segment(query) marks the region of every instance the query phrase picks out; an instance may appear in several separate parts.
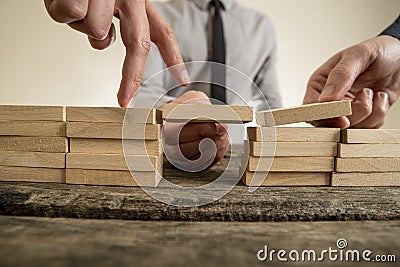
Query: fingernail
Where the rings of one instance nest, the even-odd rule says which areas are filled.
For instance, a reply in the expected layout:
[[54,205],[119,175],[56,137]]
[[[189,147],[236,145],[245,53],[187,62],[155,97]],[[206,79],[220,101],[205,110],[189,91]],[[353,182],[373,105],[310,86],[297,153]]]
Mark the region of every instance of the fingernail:
[[325,87],[322,91],[320,96],[319,99],[321,101],[333,100],[336,92],[335,87],[332,85]]
[[184,85],[188,85],[190,82],[190,78],[188,73],[186,69],[185,68],[182,72],[181,79],[182,77],[182,81]]

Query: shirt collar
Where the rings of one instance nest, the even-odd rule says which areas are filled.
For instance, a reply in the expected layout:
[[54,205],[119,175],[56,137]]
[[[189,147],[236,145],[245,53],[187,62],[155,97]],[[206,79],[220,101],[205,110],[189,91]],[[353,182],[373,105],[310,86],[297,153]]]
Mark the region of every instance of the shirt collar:
[[[209,4],[212,1],[210,0],[193,0],[200,8],[204,10],[208,10]],[[232,8],[235,3],[235,0],[220,0],[226,11]]]

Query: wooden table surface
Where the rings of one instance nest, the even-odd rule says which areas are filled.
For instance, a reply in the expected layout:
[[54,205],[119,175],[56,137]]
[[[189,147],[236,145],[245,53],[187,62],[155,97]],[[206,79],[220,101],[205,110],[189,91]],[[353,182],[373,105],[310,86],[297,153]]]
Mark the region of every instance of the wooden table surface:
[[[333,246],[338,238],[344,238],[357,249],[369,248],[381,253],[397,253],[399,258],[400,238],[400,187],[362,188],[306,187],[261,187],[254,193],[249,193],[246,186],[240,184],[224,197],[213,203],[204,206],[187,208],[166,205],[150,197],[141,188],[125,187],[82,186],[76,185],[0,182],[0,230],[0,266],[22,266],[26,265],[47,266],[73,266],[79,264],[93,266],[123,265],[138,266],[217,266],[228,265],[232,266],[257,265],[256,252],[266,244],[278,249],[303,248],[317,249]],[[195,174],[190,174],[166,167],[164,177],[174,183],[185,186],[197,186],[214,180],[225,169],[227,158],[222,163],[210,170]],[[340,263],[324,262],[324,266],[347,266]],[[296,263],[300,266],[309,266],[309,263]],[[396,266],[386,263],[378,266]],[[263,262],[264,266],[271,263]]]
[[[0,217],[0,266],[7,266],[141,266],[202,266],[293,266],[295,262],[279,262],[276,258],[273,262],[257,260],[257,252],[267,245],[269,249],[302,250],[314,250],[318,252],[331,247],[337,250],[336,241],[340,238],[346,239],[349,249],[362,251],[369,248],[374,255],[396,255],[398,261],[400,244],[400,221],[372,222],[283,222],[278,223],[220,222],[162,222],[72,219],[59,218],[55,219],[27,217]],[[324,262],[296,262],[295,266],[398,266],[398,262],[377,263],[328,261],[327,257]]]

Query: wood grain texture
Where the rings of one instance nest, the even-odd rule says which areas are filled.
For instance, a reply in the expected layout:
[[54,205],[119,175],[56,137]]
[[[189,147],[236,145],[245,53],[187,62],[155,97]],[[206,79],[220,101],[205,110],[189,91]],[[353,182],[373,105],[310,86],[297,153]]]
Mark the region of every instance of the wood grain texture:
[[336,128],[326,128],[304,127],[248,127],[247,132],[249,140],[253,141],[264,142],[340,142],[340,129]]
[[[100,220],[57,218],[48,218],[5,216],[0,216],[0,235],[2,239],[0,246],[0,262],[2,266],[24,267],[29,266],[75,266],[82,262],[87,267],[132,266],[171,267],[220,267],[224,266],[235,267],[249,266],[254,267],[266,266],[281,267],[291,266],[286,262],[278,262],[275,252],[273,264],[268,261],[260,262],[254,254],[266,244],[279,248],[293,248],[299,251],[309,247],[318,252],[333,246],[332,242],[343,236],[361,251],[365,247],[372,251],[396,255],[397,262],[376,262],[369,264],[328,262],[328,253],[325,254],[325,261],[301,263],[294,266],[323,267],[350,266],[397,267],[400,229],[400,221],[357,221],[301,222],[205,222],[112,220],[106,215]],[[108,202],[102,210],[104,214],[115,213],[119,206],[124,205],[117,200]],[[122,188],[128,191],[133,188]],[[160,243],[165,245],[160,249]],[[263,207],[257,206],[254,209]]]
[[5,166],[30,167],[53,168],[60,168],[62,169],[66,167],[66,153],[55,153],[33,152],[24,152],[4,151],[0,151],[0,165]]
[[130,155],[159,155],[163,153],[161,140],[147,140],[131,140],[109,139],[97,139],[75,138],[70,138],[70,152],[73,153],[98,154],[124,154],[123,142],[125,146],[125,154]]
[[112,154],[90,154],[68,153],[66,163],[67,169],[84,169],[107,170],[116,170],[129,171],[127,164],[128,161],[131,170],[138,171],[153,171],[158,170],[162,168],[163,160],[163,156],[158,156],[132,155],[124,157],[124,155]]
[[128,108],[128,109],[116,107],[66,107],[67,117],[67,121],[74,122],[106,122],[123,123],[126,115],[126,122],[133,123],[146,124],[162,124],[162,118],[160,110],[144,108]]
[[43,168],[14,167],[10,166],[0,166],[0,181],[28,182],[53,183],[65,183],[66,177],[65,169]]
[[163,119],[173,122],[185,122],[189,121],[196,122],[212,122],[216,121],[226,123],[236,123],[251,122],[253,119],[253,111],[252,107],[246,106],[213,105],[189,104],[176,104],[172,103],[170,104],[165,104],[162,109],[162,113]]
[[368,186],[372,187],[379,186],[400,186],[400,172],[384,172],[380,173],[333,173],[332,175],[331,186]]
[[91,185],[116,186],[132,186],[130,187],[141,186],[155,187],[160,183],[162,172],[160,175],[156,172],[133,172],[132,174],[128,171],[99,170],[78,169],[66,169],[66,183],[70,184]]
[[338,172],[400,172],[400,158],[336,158],[336,167],[335,171]]
[[67,122],[67,137],[88,138],[117,139],[123,139],[153,140],[157,140],[161,138],[161,125],[151,124],[131,124],[125,127],[125,131],[123,134],[123,124],[119,123],[85,122]]
[[338,144],[338,156],[342,158],[360,158],[358,157],[365,158],[391,158],[400,157],[400,143],[398,144]]
[[371,143],[389,143],[400,144],[400,129],[343,129],[342,132],[342,143],[362,143],[366,144]]
[[66,114],[65,107],[59,106],[30,106],[8,105],[0,105],[0,121],[60,121],[58,122],[66,121]]
[[[271,158],[265,157],[258,157],[248,156],[242,153],[242,167],[247,166],[247,171],[256,171],[287,172],[330,172],[334,171],[334,157],[277,157]],[[248,159],[248,165],[245,164]],[[272,164],[270,163],[272,158]]]
[[325,119],[351,115],[352,113],[351,102],[346,100],[344,101],[337,101],[311,104],[294,107],[271,110],[267,111],[257,112],[256,115],[259,125],[268,127],[273,126],[284,125],[293,123],[306,122]]
[[5,136],[36,136],[51,137],[49,136],[56,137],[66,137],[66,122],[36,121],[0,121],[0,135]]
[[[268,173],[257,173],[256,178],[259,179],[264,179],[260,186],[330,186],[330,173],[312,173],[280,172],[270,172]],[[250,186],[251,182],[254,177],[254,172],[239,170],[242,174],[242,181],[245,185]]]
[[259,142],[249,141],[249,153],[251,156],[264,157],[269,157],[273,156],[278,157],[333,157],[337,155],[337,143],[329,142]]
[[31,152],[40,152],[59,153],[57,152],[63,153],[68,152],[68,138],[64,137],[32,137],[10,136],[0,136],[0,149],[3,151],[8,151]]

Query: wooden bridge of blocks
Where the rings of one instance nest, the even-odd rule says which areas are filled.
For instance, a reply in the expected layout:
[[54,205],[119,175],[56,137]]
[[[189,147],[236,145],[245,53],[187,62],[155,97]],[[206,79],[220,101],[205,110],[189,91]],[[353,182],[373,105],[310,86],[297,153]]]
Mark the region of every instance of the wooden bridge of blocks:
[[[161,135],[163,121],[180,122],[198,122],[217,121],[223,123],[244,123],[253,121],[254,115],[252,108],[245,106],[201,105],[184,105],[166,104],[162,110],[133,108],[133,109],[92,107],[24,106],[0,106],[0,180],[5,181],[49,182],[90,185],[135,186],[157,186],[163,174],[163,153]],[[248,141],[246,141],[240,171],[244,184],[249,185],[256,172],[263,177],[262,186],[400,186],[400,130],[343,130],[331,128],[296,127],[274,127],[279,125],[351,115],[351,105],[347,100],[260,112],[256,112],[256,116],[260,126],[247,128]],[[273,162],[266,165],[262,162]]]

